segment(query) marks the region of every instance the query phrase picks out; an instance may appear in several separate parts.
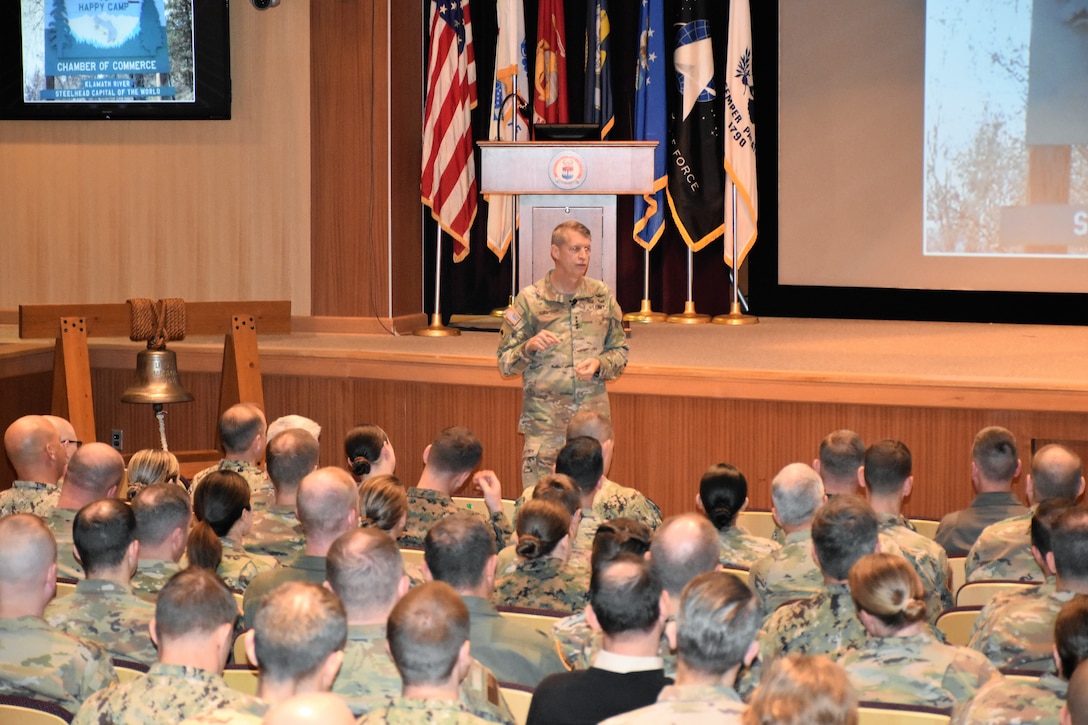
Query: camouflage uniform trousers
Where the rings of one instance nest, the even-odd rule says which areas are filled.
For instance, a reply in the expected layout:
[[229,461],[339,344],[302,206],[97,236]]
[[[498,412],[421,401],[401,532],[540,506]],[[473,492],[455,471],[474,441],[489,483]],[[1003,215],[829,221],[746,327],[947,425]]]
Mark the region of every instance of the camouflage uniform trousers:
[[888,514],[879,514],[881,535],[890,539],[898,546],[902,555],[911,565],[919,575],[926,593],[927,617],[932,624],[943,610],[954,606],[953,594],[950,589],[950,567],[946,553],[941,546],[910,529],[907,524],[905,517]]
[[223,552],[222,559],[217,572],[230,589],[244,591],[248,585],[258,574],[276,569],[279,565],[275,558],[248,553],[242,546],[227,538],[222,538]]
[[[363,716],[358,722],[362,725],[473,725],[492,722],[475,715],[462,702],[436,699],[418,699],[397,697],[386,707],[382,707]],[[515,721],[509,720],[510,725]]]
[[511,538],[513,534],[513,528],[501,509],[493,514],[482,511],[459,506],[451,497],[435,490],[411,487],[407,489],[408,505],[407,519],[404,531],[398,540],[398,546],[422,548],[427,531],[434,523],[451,514],[469,512],[486,520],[491,526],[496,540],[497,550],[501,550]]
[[[521,375],[523,380],[523,401],[518,430],[525,435],[522,486],[528,487],[550,472],[557,453],[564,443],[566,425],[574,414],[583,410],[594,410],[606,416],[610,413],[605,383],[618,377],[626,366],[629,351],[622,325],[622,312],[607,286],[600,281],[583,278],[574,294],[562,294],[551,283],[551,271],[543,279],[523,289],[505,313],[497,355],[499,372],[506,377]],[[533,352],[526,351],[526,343],[544,329],[555,335],[560,342],[546,350]],[[598,358],[601,366],[592,380],[579,380],[574,372],[575,365],[591,358]]]
[[572,614],[585,608],[588,604],[589,571],[581,567],[572,566],[558,558],[547,556],[533,560],[518,560],[514,570],[497,577],[492,602],[497,606],[509,606],[542,609],[568,614]]
[[0,518],[14,513],[31,513],[44,518],[50,512],[54,509],[59,498],[59,489],[56,484],[16,480],[10,489],[0,492]]
[[291,505],[274,505],[254,512],[252,526],[246,537],[244,547],[247,552],[261,556],[274,558],[282,565],[293,558],[304,549],[305,544],[301,526],[298,521],[295,506]]
[[779,551],[756,562],[750,569],[750,581],[762,604],[765,615],[770,614],[787,602],[798,599],[805,599],[823,591],[824,585],[823,576],[812,557],[811,540],[811,531],[807,529],[788,534],[783,545]]
[[735,690],[730,687],[719,685],[668,685],[661,691],[655,704],[603,720],[601,725],[700,725],[710,722],[726,725],[740,725],[746,707]]
[[147,560],[141,559],[138,563],[138,567],[131,580],[130,585],[134,593],[141,598],[151,602],[156,601],[159,592],[169,579],[181,569],[179,564],[171,560]]
[[72,526],[77,510],[55,508],[43,519],[53,532],[57,547],[57,578],[81,579],[85,576],[81,565],[75,557],[73,539]]
[[838,661],[846,671],[858,695],[859,700],[885,703],[950,708],[961,706],[989,683],[1003,678],[997,669],[981,654],[971,649],[940,643],[926,633],[910,636],[871,637],[858,646],[842,654]]
[[209,473],[219,470],[231,471],[242,475],[249,485],[251,493],[251,504],[254,511],[265,508],[274,503],[275,497],[275,489],[270,479],[264,471],[258,467],[243,461],[223,459],[219,463],[202,470],[194,475],[191,484],[191,491],[195,491],[198,486]]
[[993,524],[984,529],[968,554],[965,564],[968,581],[989,580],[995,579],[1029,581],[1043,581],[1044,574],[1032,556],[1030,531],[1033,512]]
[[52,601],[46,608],[44,616],[49,624],[68,634],[99,645],[113,658],[138,662],[150,666],[158,660],[158,652],[150,637],[149,625],[155,614],[155,605],[136,596],[129,587],[105,580],[91,579],[78,582],[75,593]]
[[128,683],[95,693],[76,714],[72,725],[99,725],[103,723],[124,723],[128,725],[160,725],[164,723],[179,723],[189,717],[223,708],[244,708],[255,707],[255,699],[229,687],[221,676],[213,672],[195,667],[157,663],[151,666],[148,673]]
[[951,725],[1059,725],[1059,711],[1067,699],[1068,683],[1053,674],[1048,673],[1041,676],[1036,683],[1027,683],[1008,680],[1000,680],[980,690],[966,707],[958,709],[953,716]]
[[15,618],[0,618],[0,694],[30,697],[53,702],[74,713],[93,693],[117,683],[117,675],[107,654],[99,647],[66,634],[50,626],[40,617],[27,616]]
[[733,526],[718,531],[719,541],[719,561],[722,566],[750,568],[765,557],[773,556],[779,552],[781,548],[778,544],[768,539],[750,534],[741,527]]
[[[603,648],[603,638],[601,633],[594,630],[587,624],[584,611],[558,620],[552,627],[552,640],[566,667],[571,670],[584,670],[589,668],[597,654]],[[676,655],[671,649],[667,634],[662,632],[658,655],[662,658],[665,677],[676,679]]]
[[1061,607],[1076,595],[1071,591],[1054,591],[1052,584],[1044,584],[1037,588],[998,596],[983,608],[978,617],[968,646],[983,653],[996,667],[1047,671],[1053,667],[1052,655],[1054,622]]
[[[343,696],[354,714],[361,715],[390,705],[402,693],[402,680],[386,648],[386,624],[350,625],[343,664],[332,688],[333,693]],[[512,721],[513,717],[498,687],[498,681],[490,671],[474,659],[469,672],[460,685],[460,701],[467,711],[486,722],[501,723]]]

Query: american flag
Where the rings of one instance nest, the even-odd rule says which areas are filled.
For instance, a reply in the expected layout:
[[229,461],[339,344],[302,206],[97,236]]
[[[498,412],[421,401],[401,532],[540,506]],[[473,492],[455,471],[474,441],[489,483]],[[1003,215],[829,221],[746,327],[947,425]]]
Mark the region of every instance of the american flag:
[[430,207],[433,216],[454,240],[454,261],[461,261],[469,253],[469,232],[477,211],[477,188],[471,129],[471,110],[476,104],[476,74],[468,0],[431,0],[430,40],[425,114],[424,118],[421,193],[423,203]]

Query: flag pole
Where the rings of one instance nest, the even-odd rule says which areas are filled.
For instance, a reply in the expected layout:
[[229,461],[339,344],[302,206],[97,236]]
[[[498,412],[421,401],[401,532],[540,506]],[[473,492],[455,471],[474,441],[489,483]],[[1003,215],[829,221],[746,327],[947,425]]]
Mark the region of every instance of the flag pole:
[[732,228],[732,265],[731,269],[732,287],[732,300],[729,314],[715,316],[711,321],[716,324],[735,325],[743,325],[758,324],[759,318],[755,316],[746,314],[742,311],[739,299],[739,278],[737,266],[738,255],[737,214],[737,192],[735,183],[729,178],[731,192]]
[[[511,287],[507,306],[493,309],[489,315],[493,317],[502,317],[506,309],[513,306],[517,291],[518,275],[518,194],[511,194],[511,236],[510,247],[511,269]],[[518,140],[519,88],[519,75],[515,72],[512,79],[513,103],[513,126],[512,130],[513,136],[512,140],[515,144]],[[500,118],[502,112],[500,107]]]
[[444,337],[461,335],[461,330],[443,325],[440,310],[440,291],[442,248],[442,231],[441,226],[436,219],[437,234],[436,243],[434,310],[431,316],[431,322],[429,326],[415,329],[411,332],[415,336]]
[[688,252],[687,300],[685,302],[684,313],[669,315],[666,322],[680,324],[705,324],[710,322],[710,316],[706,314],[696,312],[693,297],[693,253],[689,245]]
[[641,304],[641,308],[639,312],[627,313],[623,316],[623,320],[628,322],[645,323],[661,322],[666,320],[667,316],[663,313],[653,311],[649,297],[650,261],[650,249],[644,249],[644,294]]

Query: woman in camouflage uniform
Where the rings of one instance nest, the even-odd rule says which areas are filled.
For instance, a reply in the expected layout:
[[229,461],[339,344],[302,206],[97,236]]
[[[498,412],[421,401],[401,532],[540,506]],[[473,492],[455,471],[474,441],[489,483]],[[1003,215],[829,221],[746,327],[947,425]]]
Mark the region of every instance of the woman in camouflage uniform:
[[736,467],[728,463],[719,463],[708,468],[701,478],[699,494],[696,500],[697,507],[704,512],[718,530],[720,543],[719,559],[722,566],[748,568],[761,559],[778,551],[779,545],[768,539],[750,534],[736,524],[738,514],[746,508],[748,503],[748,486],[743,473]]
[[187,547],[188,564],[214,570],[231,589],[241,591],[261,572],[271,570],[277,566],[275,558],[247,553],[243,547],[243,538],[251,526],[252,516],[249,484],[239,473],[219,469],[208,474],[192,496],[194,520]]

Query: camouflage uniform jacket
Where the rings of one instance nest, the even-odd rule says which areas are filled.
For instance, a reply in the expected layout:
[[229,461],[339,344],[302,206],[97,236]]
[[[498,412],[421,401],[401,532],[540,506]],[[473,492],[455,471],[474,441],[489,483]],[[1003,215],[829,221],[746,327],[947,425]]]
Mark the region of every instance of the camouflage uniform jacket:
[[304,549],[304,538],[294,505],[283,505],[271,504],[262,510],[254,511],[253,523],[244,546],[248,553],[274,558],[282,565],[295,556]]
[[[574,670],[588,669],[603,645],[603,638],[600,632],[594,632],[586,621],[584,610],[578,613],[558,620],[552,627],[552,639],[567,669]],[[663,631],[658,653],[662,660],[665,676],[674,679],[676,675],[676,655],[672,652],[667,635]]]
[[968,508],[953,512],[942,517],[934,540],[944,548],[950,556],[961,556],[966,555],[983,530],[988,526],[1006,519],[1024,514],[1027,510],[1011,492],[979,492]]
[[740,526],[731,526],[718,531],[720,550],[719,559],[721,566],[750,568],[757,562],[766,557],[775,555],[779,552],[781,547],[776,543],[768,539],[750,534]]
[[488,600],[473,596],[463,596],[471,620],[470,643],[472,655],[492,671],[501,682],[518,684],[534,688],[546,675],[567,671],[550,638],[536,629],[503,616]]
[[787,534],[784,544],[779,551],[756,562],[750,569],[750,579],[754,590],[761,600],[765,614],[769,614],[788,601],[808,598],[824,590],[824,579],[812,556],[810,528]]
[[926,633],[908,636],[870,637],[856,647],[843,653],[837,661],[846,671],[858,695],[859,700],[885,703],[950,708],[961,706],[991,681],[1002,679],[1001,674],[983,655],[971,649],[940,643]]
[[71,635],[99,645],[113,658],[138,662],[150,666],[158,660],[158,652],[150,637],[149,625],[155,614],[155,605],[136,596],[129,587],[102,579],[80,580],[73,594],[50,601],[43,616],[53,626]]
[[156,601],[159,592],[169,579],[181,569],[179,564],[171,560],[147,560],[141,559],[138,563],[138,567],[131,580],[130,585],[134,593],[141,598],[152,602]]
[[878,514],[880,522],[880,533],[897,544],[903,557],[908,561],[919,575],[926,593],[927,615],[930,622],[935,622],[941,611],[954,606],[953,594],[950,589],[949,580],[950,568],[946,553],[941,546],[912,530],[905,517],[884,513]]
[[[523,380],[523,401],[518,430],[525,435],[523,454],[523,486],[531,485],[551,469],[557,452],[564,445],[566,424],[579,410],[593,410],[610,417],[610,411],[605,383],[618,378],[626,366],[629,351],[622,325],[622,313],[610,290],[600,281],[583,278],[574,294],[562,294],[552,284],[550,270],[542,280],[521,290],[504,316],[497,356],[498,368],[503,377],[521,375]],[[543,330],[553,333],[560,342],[547,350],[529,353],[524,347],[532,337]],[[600,368],[592,380],[580,381],[574,373],[574,365],[594,357],[600,359]]]
[[501,550],[513,533],[513,528],[501,509],[493,514],[457,505],[450,496],[435,490],[411,487],[407,489],[408,506],[407,519],[404,531],[398,540],[398,546],[422,548],[427,531],[437,521],[451,514],[469,512],[486,520],[491,525],[497,544],[497,550]]
[[[358,721],[360,725],[473,725],[492,722],[479,717],[473,713],[461,702],[448,700],[407,698],[399,696],[393,699],[388,706],[375,710],[364,716]],[[514,721],[510,719],[509,725],[513,725]]]
[[[344,661],[332,688],[333,692],[344,697],[353,713],[360,715],[389,706],[402,692],[402,680],[386,648],[386,624],[349,625]],[[460,687],[460,700],[467,711],[488,722],[501,723],[512,721],[513,717],[500,692],[497,678],[485,667],[475,659]]]
[[31,513],[43,518],[56,506],[59,496],[59,489],[56,484],[16,480],[10,489],[0,492],[0,518],[14,513]]
[[249,629],[253,626],[258,606],[263,596],[281,584],[291,581],[304,581],[322,584],[326,576],[326,557],[301,553],[285,566],[263,572],[255,578],[245,590],[243,601],[244,626]]
[[968,581],[1001,579],[1005,580],[1042,581],[1045,576],[1031,553],[1031,522],[1033,510],[1022,515],[1013,517],[986,527],[970,550],[965,563]]
[[243,708],[230,707],[207,711],[199,715],[187,718],[180,725],[261,725],[264,716],[270,708],[269,704],[259,700],[254,700],[252,706]]
[[694,685],[667,685],[660,693],[656,704],[631,711],[602,721],[602,725],[699,725],[710,722],[726,725],[740,725],[742,715],[746,707],[735,690],[726,686]]
[[589,572],[579,567],[573,567],[555,557],[545,556],[534,560],[518,560],[514,570],[497,577],[492,602],[497,606],[511,606],[543,609],[569,614],[582,610],[588,604]]
[[72,526],[77,510],[55,508],[42,518],[52,531],[57,545],[57,578],[81,579],[85,576],[82,567],[75,557],[73,541]]
[[194,475],[190,488],[194,492],[204,478],[210,473],[219,470],[224,470],[238,473],[244,477],[250,486],[252,507],[255,511],[260,508],[265,508],[273,503],[275,499],[275,489],[267,474],[260,468],[244,461],[227,459],[223,459],[216,464],[200,471]]
[[952,719],[952,725],[1059,725],[1059,711],[1067,699],[1068,683],[1050,672],[1040,677],[1036,683],[1028,683],[1009,680],[1000,680],[979,691],[966,707],[957,710]]
[[223,537],[221,541],[222,545],[222,559],[218,568],[217,573],[232,590],[244,591],[248,585],[258,574],[278,568],[278,563],[274,558],[248,553],[242,546],[230,539]]
[[230,688],[219,674],[196,667],[155,663],[146,674],[120,686],[95,693],[76,714],[72,725],[161,725],[165,723],[179,723],[189,717],[219,708],[244,708],[252,706],[254,698]]
[[1054,584],[1045,584],[1022,592],[1014,592],[998,596],[984,607],[977,619],[968,646],[981,652],[998,668],[1004,668],[1049,671],[1053,666],[1052,656],[1054,623],[1061,607],[1076,595],[1070,591],[1055,591]]
[[[595,495],[591,511],[596,525],[579,527],[579,539],[583,538],[582,529],[587,529],[590,548],[596,531],[596,527],[600,522],[621,517],[625,517],[640,521],[655,531],[662,521],[661,511],[655,503],[636,489],[623,486],[606,478]],[[535,485],[526,488],[515,502],[515,514],[526,501],[531,500],[535,489]],[[583,508],[583,523],[590,511]]]
[[0,694],[30,697],[54,702],[74,713],[91,694],[118,682],[117,675],[107,654],[97,646],[83,641],[57,630],[38,617],[26,616],[15,618],[0,618]]
[[834,656],[865,641],[868,635],[857,616],[854,602],[847,584],[833,583],[825,585],[822,591],[812,597],[783,606],[772,613],[765,621],[759,636],[761,662],[765,668],[780,656],[796,653],[801,654],[826,654]]

